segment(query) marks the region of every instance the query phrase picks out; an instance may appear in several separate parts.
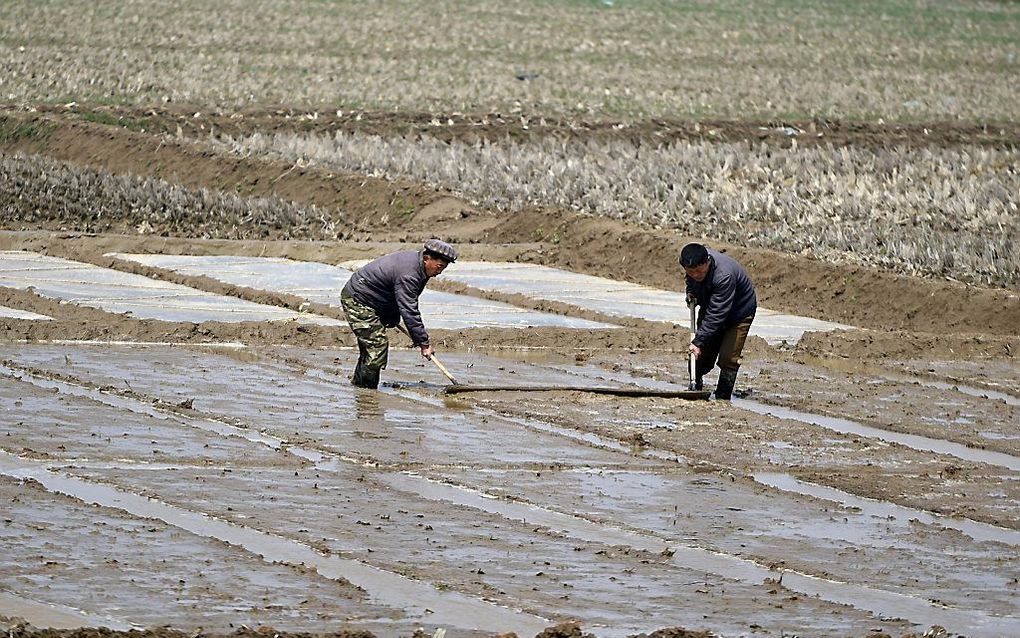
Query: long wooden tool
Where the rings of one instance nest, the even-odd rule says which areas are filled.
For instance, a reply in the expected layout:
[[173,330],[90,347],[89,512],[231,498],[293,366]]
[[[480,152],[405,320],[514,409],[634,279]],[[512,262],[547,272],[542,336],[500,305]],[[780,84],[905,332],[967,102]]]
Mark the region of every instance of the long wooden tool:
[[[690,352],[688,369],[689,375],[689,390],[696,391],[696,358],[693,352]],[[692,344],[697,330],[696,324],[697,306],[691,304],[690,309],[690,339]]]
[[[459,383],[446,368],[436,357],[433,353],[429,358],[451,383],[455,385],[460,385]],[[397,325],[398,329],[410,338],[409,332],[403,324],[398,323]]]
[[632,397],[651,397],[674,398],[694,400],[706,400],[711,392],[705,391],[677,389],[653,389],[626,387],[584,386],[505,386],[489,385],[485,386],[455,385],[444,388],[445,394],[457,394],[473,392],[544,392],[548,391],[565,392],[582,392]]
[[429,358],[437,367],[448,379],[451,383],[455,385],[459,385],[459,383],[451,374],[441,362],[432,354]]

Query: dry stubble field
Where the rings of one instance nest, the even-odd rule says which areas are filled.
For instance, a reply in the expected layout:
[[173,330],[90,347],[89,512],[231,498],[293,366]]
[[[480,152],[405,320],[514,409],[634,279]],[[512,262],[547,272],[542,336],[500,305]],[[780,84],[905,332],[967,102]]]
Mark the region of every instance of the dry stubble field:
[[[38,288],[0,287],[0,306],[48,315],[52,321],[0,318],[0,540],[0,612],[12,636],[85,633],[98,626],[163,634],[448,634],[728,636],[1017,635],[1020,439],[1017,94],[1020,11],[1015,3],[852,3],[479,2],[395,3],[267,2],[237,3],[13,2],[0,18],[0,250],[28,250],[342,321],[338,307],[305,301],[300,290],[268,291],[110,257],[111,252],[270,257],[333,264],[371,257],[434,235],[458,243],[466,259],[540,264],[678,292],[677,249],[691,237],[724,248],[747,265],[766,309],[851,325],[850,331],[807,333],[798,343],[751,342],[738,385],[749,394],[731,404],[578,392],[442,394],[443,377],[398,346],[382,392],[365,394],[346,385],[355,343],[342,325],[144,319],[59,301]],[[463,328],[434,330],[444,362],[466,383],[685,387],[683,325],[615,316],[587,307],[474,288],[439,278],[433,288],[614,325],[615,329]]]

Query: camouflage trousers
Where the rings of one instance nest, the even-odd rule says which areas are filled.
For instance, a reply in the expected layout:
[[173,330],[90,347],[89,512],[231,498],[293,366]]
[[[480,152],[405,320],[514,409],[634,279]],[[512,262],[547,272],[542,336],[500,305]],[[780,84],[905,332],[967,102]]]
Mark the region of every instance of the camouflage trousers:
[[349,324],[357,339],[359,348],[359,359],[351,380],[353,385],[368,388],[378,388],[381,370],[387,366],[389,342],[385,327],[374,309],[358,302],[344,291],[341,295],[341,303]]

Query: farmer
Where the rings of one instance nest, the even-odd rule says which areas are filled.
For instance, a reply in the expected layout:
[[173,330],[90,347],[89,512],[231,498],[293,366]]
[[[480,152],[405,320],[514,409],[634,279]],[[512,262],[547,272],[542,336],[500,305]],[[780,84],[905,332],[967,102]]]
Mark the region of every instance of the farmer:
[[717,361],[720,371],[715,396],[716,400],[730,400],[741,361],[741,354],[757,308],[756,293],[746,270],[732,258],[698,243],[689,243],[682,248],[679,261],[685,272],[687,307],[701,306],[701,311],[697,319],[697,329],[689,349],[696,359],[695,389],[702,390],[702,377],[713,369]]
[[360,355],[352,380],[353,385],[373,389],[378,387],[381,370],[387,366],[389,342],[385,329],[397,326],[402,318],[415,347],[419,347],[423,358],[430,359],[434,351],[422,320],[417,301],[429,279],[438,275],[457,258],[457,251],[453,246],[437,239],[428,239],[421,250],[396,252],[372,261],[353,274],[341,292],[341,302],[348,321],[358,341]]

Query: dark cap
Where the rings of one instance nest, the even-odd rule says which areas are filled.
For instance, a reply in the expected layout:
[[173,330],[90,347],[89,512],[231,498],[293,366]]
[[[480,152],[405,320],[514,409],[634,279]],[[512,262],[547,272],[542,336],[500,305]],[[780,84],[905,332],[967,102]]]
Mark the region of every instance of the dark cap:
[[444,260],[450,263],[455,262],[458,255],[456,249],[450,244],[435,238],[426,241],[423,246],[425,252],[433,256]]
[[704,263],[708,260],[709,256],[707,249],[704,245],[697,243],[689,243],[682,248],[679,258],[679,262],[683,267],[688,268],[696,267]]

